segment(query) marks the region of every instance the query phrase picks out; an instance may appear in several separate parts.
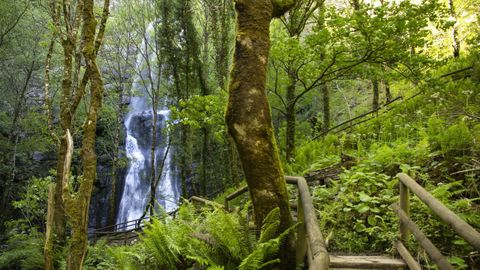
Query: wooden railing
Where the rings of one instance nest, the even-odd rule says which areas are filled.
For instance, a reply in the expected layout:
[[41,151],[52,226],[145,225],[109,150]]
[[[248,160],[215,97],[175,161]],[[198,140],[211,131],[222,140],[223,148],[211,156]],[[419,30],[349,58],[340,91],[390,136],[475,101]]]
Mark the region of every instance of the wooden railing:
[[427,191],[406,174],[400,173],[398,177],[400,181],[400,201],[392,206],[400,221],[400,240],[394,245],[410,269],[422,269],[418,263],[408,251],[403,244],[407,241],[411,232],[415,237],[418,242],[425,250],[429,255],[434,263],[438,265],[441,270],[447,269],[449,270],[454,268],[434,245],[410,218],[410,204],[409,200],[411,191],[437,215],[446,223],[450,225],[456,232],[476,249],[480,252],[480,233],[464,221],[435,198]]
[[122,241],[125,245],[130,239],[135,237],[134,232],[142,229],[145,224],[144,222],[150,220],[147,216],[146,218],[133,220],[104,227],[103,228],[95,229],[88,235],[89,239],[92,243],[96,243],[100,238],[107,238],[108,242],[117,241]]
[[[297,228],[296,255],[296,263],[298,265],[304,262],[306,256],[308,263],[309,270],[320,270],[329,269],[329,258],[324,239],[321,233],[313,202],[310,194],[306,180],[302,177],[285,176],[286,182],[297,186],[298,190],[297,217],[300,224]],[[248,191],[248,187],[245,186],[225,197],[225,209],[229,211],[229,202]]]

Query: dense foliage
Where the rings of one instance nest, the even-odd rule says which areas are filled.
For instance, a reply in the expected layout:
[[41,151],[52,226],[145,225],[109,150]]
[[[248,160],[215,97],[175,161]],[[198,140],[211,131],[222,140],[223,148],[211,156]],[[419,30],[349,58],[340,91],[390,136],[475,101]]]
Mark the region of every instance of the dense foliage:
[[[343,253],[395,253],[392,243],[398,238],[398,220],[390,206],[398,200],[397,172],[407,173],[447,206],[475,228],[480,228],[480,4],[479,0],[363,1],[298,0],[288,14],[272,21],[270,28],[271,47],[267,75],[267,87],[275,134],[286,174],[308,176],[324,172],[335,172],[312,182],[311,190],[323,233],[329,243],[329,251]],[[209,0],[135,1],[112,1],[103,44],[97,56],[105,87],[103,108],[99,111],[95,142],[98,170],[93,196],[101,204],[108,204],[108,225],[114,224],[121,187],[129,161],[125,154],[125,118],[131,98],[140,94],[139,87],[147,88],[148,104],[154,110],[171,110],[168,123],[169,141],[157,143],[171,145],[176,170],[185,198],[195,195],[213,198],[220,202],[243,183],[240,161],[224,120],[234,43],[235,22],[234,1]],[[43,247],[49,183],[58,181],[51,170],[57,166],[58,138],[62,137],[60,124],[63,51],[52,15],[50,1],[0,1],[0,197],[0,269],[43,269]],[[248,197],[241,197],[233,214],[209,207],[201,210],[184,203],[175,219],[161,215],[147,227],[138,242],[131,246],[110,246],[101,241],[89,247],[84,269],[179,269],[191,267],[198,269],[265,269],[276,264],[279,242],[285,234],[270,236],[269,231],[278,230],[278,212],[271,212],[257,240],[249,230]],[[478,254],[412,195],[412,218],[458,269],[473,269],[480,265]],[[74,189],[82,178],[81,143],[91,96],[87,93],[79,105],[71,126],[74,143],[72,170]],[[411,237],[408,247],[426,267],[431,267],[430,260]],[[85,72],[84,62],[78,61],[78,76]],[[64,268],[66,254],[59,254]],[[155,173],[160,174],[164,168],[155,168]],[[45,61],[51,52],[50,65]],[[102,16],[100,7],[95,15]]]

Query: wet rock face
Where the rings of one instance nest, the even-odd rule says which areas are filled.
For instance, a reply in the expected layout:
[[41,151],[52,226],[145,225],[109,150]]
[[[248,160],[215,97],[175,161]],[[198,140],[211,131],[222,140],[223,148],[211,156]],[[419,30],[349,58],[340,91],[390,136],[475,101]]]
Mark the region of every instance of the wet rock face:
[[[110,199],[112,195],[111,185],[112,183],[112,168],[110,158],[104,159],[99,157],[97,167],[97,179],[90,206],[89,229],[108,227],[108,216],[111,211],[118,211],[118,209],[110,209]],[[144,167],[139,178],[141,186],[148,187],[150,186],[149,178],[151,170],[151,165],[150,154],[152,142],[153,126],[153,117],[150,111],[145,111],[132,116],[128,129],[130,133],[137,139],[139,147],[143,154],[146,158]],[[118,168],[116,172],[116,200],[115,205],[119,205],[124,190],[125,178],[128,168]],[[165,117],[161,114],[157,114],[156,124],[157,132],[156,136],[157,144],[163,140],[162,129],[163,122]],[[125,144],[119,146],[121,150],[120,153],[125,149]],[[120,140],[125,143],[125,137]]]
[[[151,111],[145,111],[132,117],[128,128],[131,135],[136,138],[139,146],[142,150],[147,150],[151,149],[152,142],[153,128],[153,117]],[[160,114],[157,114],[156,128],[157,130],[156,139],[157,143],[162,141],[162,123],[164,120],[164,116]]]

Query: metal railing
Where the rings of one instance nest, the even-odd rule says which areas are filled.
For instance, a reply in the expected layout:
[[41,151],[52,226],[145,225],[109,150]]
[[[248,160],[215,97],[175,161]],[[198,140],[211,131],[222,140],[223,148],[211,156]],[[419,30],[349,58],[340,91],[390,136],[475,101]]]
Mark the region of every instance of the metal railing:
[[434,263],[438,265],[441,270],[448,269],[455,269],[449,262],[410,218],[410,190],[439,217],[446,223],[450,225],[454,231],[469,243],[476,249],[480,251],[480,233],[450,210],[427,191],[408,175],[401,173],[398,176],[400,184],[399,190],[400,194],[399,203],[392,204],[393,209],[400,220],[400,240],[396,242],[395,247],[410,269],[422,269],[418,263],[403,245],[408,239],[411,232],[419,243],[429,255]]

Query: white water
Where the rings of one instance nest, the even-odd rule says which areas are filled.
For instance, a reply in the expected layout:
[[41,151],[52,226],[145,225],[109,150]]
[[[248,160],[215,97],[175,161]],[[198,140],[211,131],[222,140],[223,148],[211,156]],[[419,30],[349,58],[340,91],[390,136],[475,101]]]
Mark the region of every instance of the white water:
[[[166,122],[169,116],[169,110],[162,110],[156,111],[157,117],[157,123],[153,123],[153,112],[148,97],[147,90],[150,85],[142,83],[140,75],[136,75],[131,88],[141,95],[132,97],[129,107],[129,111],[124,122],[126,130],[126,144],[125,149],[129,164],[123,192],[118,210],[117,219],[117,224],[133,220],[139,219],[145,210],[150,197],[151,169],[151,153],[152,133],[153,125],[157,126],[157,139],[155,149],[155,166],[157,173],[161,170],[160,166],[165,155],[168,134],[162,136],[162,130],[166,128]],[[180,194],[179,187],[173,172],[172,157],[172,148],[166,157],[162,174],[156,192],[156,202],[163,207],[167,213],[176,209]],[[143,67],[145,64],[144,53],[140,52],[137,57],[136,67],[137,73],[145,75],[146,72]],[[147,42],[153,35],[153,24],[148,25]],[[146,42],[144,39],[141,48],[146,48]],[[154,61],[152,53],[147,53],[151,57],[150,62]],[[156,71],[152,71],[153,76]]]

